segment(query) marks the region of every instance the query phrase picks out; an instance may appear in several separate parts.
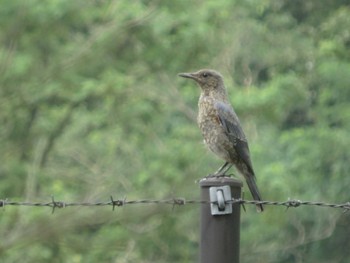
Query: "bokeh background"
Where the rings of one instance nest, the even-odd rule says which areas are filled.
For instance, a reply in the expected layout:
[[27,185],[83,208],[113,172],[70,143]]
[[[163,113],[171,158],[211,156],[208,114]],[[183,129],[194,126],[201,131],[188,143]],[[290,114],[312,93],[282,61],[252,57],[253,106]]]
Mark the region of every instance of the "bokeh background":
[[[147,198],[160,199],[175,197],[199,199],[199,187],[196,180],[216,170],[222,163],[204,147],[196,122],[196,110],[199,91],[194,83],[178,78],[176,73],[208,68],[217,69],[224,75],[231,101],[239,116],[248,138],[259,187],[264,199],[282,201],[295,199],[343,203],[349,201],[350,138],[350,6],[347,0],[263,0],[169,1],[113,0],[109,1],[61,0],[1,1],[0,6],[0,198],[13,201],[50,202],[52,194],[56,200],[93,202],[126,197],[130,200]],[[108,207],[72,207],[57,209],[53,215],[49,208],[7,207],[0,209],[0,262],[145,262],[198,262],[199,244],[199,204],[173,208],[165,205],[130,205],[113,210]],[[254,206],[246,206],[247,212],[242,214],[241,235],[241,262],[350,262],[350,214],[338,209],[311,207],[292,209],[270,206],[261,214],[256,214]],[[245,199],[252,198],[245,186]]]

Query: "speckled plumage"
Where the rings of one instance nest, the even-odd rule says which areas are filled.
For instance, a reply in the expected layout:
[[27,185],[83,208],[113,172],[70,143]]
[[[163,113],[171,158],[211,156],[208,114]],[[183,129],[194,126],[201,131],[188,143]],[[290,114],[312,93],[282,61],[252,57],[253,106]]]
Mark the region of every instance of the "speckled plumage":
[[[237,169],[245,178],[252,195],[255,200],[261,200],[261,196],[257,187],[255,180],[255,175],[250,157],[248,143],[237,116],[229,102],[227,92],[221,74],[213,70],[204,69],[194,73],[180,73],[179,76],[195,80],[201,89],[201,94],[198,103],[198,115],[197,119],[198,125],[202,133],[205,143],[212,152],[225,161],[225,164],[215,173],[210,176],[224,176],[233,164]],[[263,205],[257,205],[257,211],[263,211]]]
[[222,159],[230,163],[232,159],[237,160],[237,154],[232,149],[232,144],[230,141],[228,136],[224,133],[224,129],[221,125],[217,110],[215,107],[216,100],[211,97],[201,95],[198,104],[198,111],[197,122],[203,136],[205,144],[209,147],[208,148]]

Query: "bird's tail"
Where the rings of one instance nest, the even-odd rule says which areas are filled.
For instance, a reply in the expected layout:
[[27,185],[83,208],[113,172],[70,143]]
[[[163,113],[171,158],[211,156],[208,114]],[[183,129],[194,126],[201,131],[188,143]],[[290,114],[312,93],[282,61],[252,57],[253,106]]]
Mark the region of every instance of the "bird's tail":
[[[248,175],[250,176],[245,176],[246,181],[250,191],[254,200],[258,201],[262,201],[262,199],[257,186],[256,184],[255,177],[254,175]],[[262,205],[257,203],[256,208],[258,212],[262,212],[264,209]]]

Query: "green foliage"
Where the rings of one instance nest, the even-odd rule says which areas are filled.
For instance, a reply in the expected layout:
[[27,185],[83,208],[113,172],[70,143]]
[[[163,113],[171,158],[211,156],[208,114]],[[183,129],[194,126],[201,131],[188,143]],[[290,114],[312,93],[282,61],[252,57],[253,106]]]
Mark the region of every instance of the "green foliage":
[[[203,3],[198,1],[33,1],[3,1],[0,10],[0,142],[0,197],[12,200],[48,201],[53,194],[57,200],[106,200],[111,196],[131,199],[152,198],[157,199],[182,196],[191,199],[199,199],[199,186],[194,182],[216,169],[221,163],[202,146],[200,134],[195,124],[198,89],[192,84],[177,79],[176,73],[210,67],[221,71],[225,77],[231,99],[248,136],[259,187],[265,200],[285,200],[289,198],[335,202],[348,202],[349,170],[350,76],[349,42],[350,10],[344,1],[256,1],[234,1],[222,0]],[[44,209],[7,207],[0,217],[0,262],[195,262],[198,256],[199,207],[136,206],[117,208],[114,212],[101,208],[67,208],[51,214]],[[278,207],[267,207],[263,214],[256,215],[253,206],[242,215],[241,236],[241,257],[243,262],[349,262],[349,215],[333,210],[303,207],[286,211]]]

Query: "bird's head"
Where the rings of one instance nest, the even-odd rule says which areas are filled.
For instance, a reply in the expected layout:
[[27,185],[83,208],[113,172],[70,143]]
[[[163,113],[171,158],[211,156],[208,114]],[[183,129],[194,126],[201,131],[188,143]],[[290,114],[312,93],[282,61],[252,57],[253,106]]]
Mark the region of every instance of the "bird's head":
[[202,69],[198,71],[193,73],[179,73],[178,76],[195,80],[198,85],[199,85],[203,92],[208,93],[215,92],[219,92],[223,90],[225,90],[222,75],[218,72],[214,70],[206,69]]

